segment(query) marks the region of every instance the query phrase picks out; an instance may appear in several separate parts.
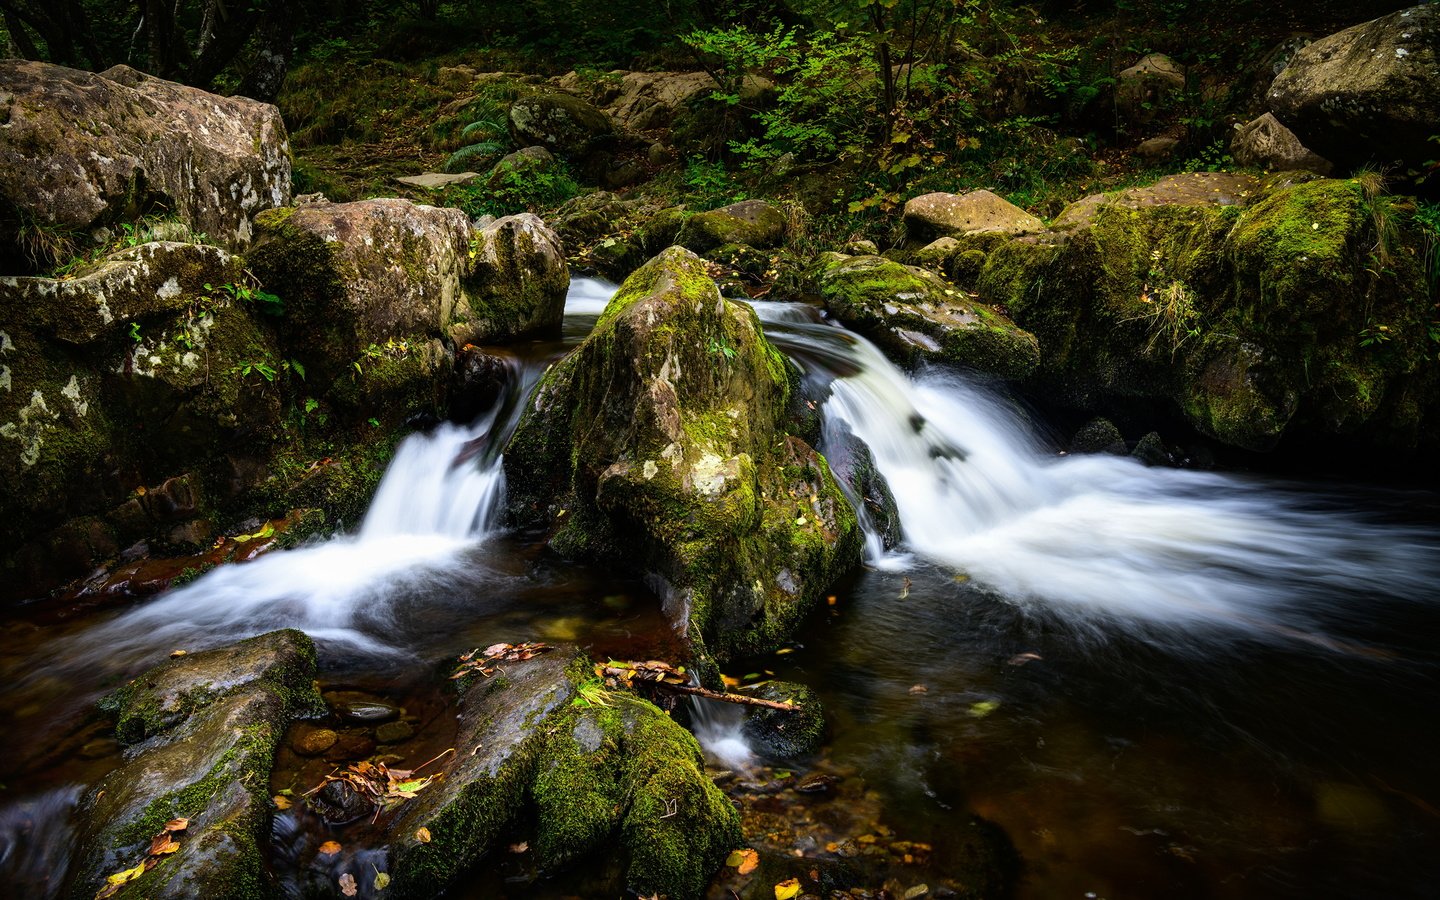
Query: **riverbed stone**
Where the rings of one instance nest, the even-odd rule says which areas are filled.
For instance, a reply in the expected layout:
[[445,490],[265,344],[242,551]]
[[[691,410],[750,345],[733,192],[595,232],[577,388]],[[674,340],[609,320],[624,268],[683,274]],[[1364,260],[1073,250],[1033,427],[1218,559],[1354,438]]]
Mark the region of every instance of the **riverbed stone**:
[[313,687],[314,644],[300,632],[289,630],[262,635],[224,648],[191,654],[162,664],[110,696],[101,706],[119,715],[118,735],[126,742],[146,738],[133,755],[86,796],[80,806],[81,835],[74,895],[88,897],[104,884],[105,877],[142,862],[152,839],[173,818],[189,818],[189,828],[173,837],[181,846],[127,888],[138,895],[161,898],[262,895],[271,889],[261,858],[261,847],[269,837],[269,775],[277,745],[289,721],[298,715],[314,714],[320,700]]
[[959,195],[942,192],[927,193],[906,202],[902,218],[910,240],[925,244],[938,238],[987,233],[1014,234],[1041,231],[1045,226],[1041,220],[990,191],[981,189]]
[[133,220],[160,208],[230,249],[244,248],[253,236],[251,217],[263,210],[288,204],[291,193],[291,163],[286,132],[277,107],[240,97],[224,97],[150,76],[123,65],[95,74],[34,61],[0,59],[0,122],[0,202],[20,215],[8,215],[0,239],[6,264],[11,264],[19,222],[78,232]]
[[569,284],[569,270],[564,250],[556,233],[534,214],[526,213],[501,218],[474,233],[472,267],[464,282],[468,314],[450,330],[458,344],[507,341],[523,337],[558,334],[564,313],[564,304]]
[[1002,311],[978,300],[929,271],[877,256],[852,257],[828,252],[815,259],[807,275],[807,286],[838,320],[874,341],[893,358],[905,363],[927,360],[951,362],[988,375],[1009,379],[1023,379],[1039,364],[1039,345],[1034,336],[1017,326]]
[[[565,645],[557,651],[506,666],[503,677],[466,679],[461,686],[456,745],[467,749],[435,764],[446,776],[403,805],[388,827],[391,895],[401,898],[435,897],[484,856],[498,851],[510,825],[519,816],[533,817],[538,829],[535,850],[546,868],[558,868],[598,849],[623,859],[624,882],[614,892],[657,893],[682,900],[700,897],[710,876],[740,839],[738,814],[703,772],[700,750],[693,737],[660,710],[626,690],[580,694],[577,685],[594,682],[592,661]],[[431,839],[422,843],[415,835],[422,826]]]
[[826,727],[823,706],[818,698],[808,686],[794,682],[771,680],[760,686],[744,690],[746,695],[759,699],[792,704],[797,709],[788,711],[759,707],[747,709],[742,729],[747,743],[763,757],[776,761],[790,761],[804,758],[819,752],[824,742]]
[[1351,168],[1365,163],[1394,164],[1415,168],[1436,157],[1436,96],[1440,96],[1440,7],[1430,4],[1411,7],[1319,39],[1296,52],[1271,85],[1268,97],[1269,110],[1308,147],[1344,168]]
[[766,340],[753,310],[721,297],[701,258],[674,246],[628,277],[583,345],[549,371],[526,410],[505,458],[511,519],[553,529],[549,543],[564,555],[605,561],[664,579],[667,610],[690,637],[696,653],[726,658],[776,647],[835,578],[859,559],[857,522],[821,455],[786,428],[796,377],[786,359]]

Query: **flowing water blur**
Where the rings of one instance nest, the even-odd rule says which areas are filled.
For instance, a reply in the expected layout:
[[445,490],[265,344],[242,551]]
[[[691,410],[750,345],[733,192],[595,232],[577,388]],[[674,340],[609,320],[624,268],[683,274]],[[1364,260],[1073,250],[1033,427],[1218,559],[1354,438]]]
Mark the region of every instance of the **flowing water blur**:
[[[812,685],[827,703],[833,742],[818,763],[863,783],[894,830],[936,845],[932,877],[942,880],[959,850],[956,818],[972,810],[1004,827],[1025,861],[1022,896],[1417,896],[1440,879],[1440,782],[1428,755],[1436,678],[1437,503],[1433,495],[1318,489],[1231,475],[1147,468],[1128,458],[1058,456],[1014,402],[949,372],[899,373],[867,342],[795,304],[755,303],[771,337],[803,367],[805,392],[822,405],[826,451],[852,435],[868,446],[894,495],[903,541],[887,552],[875,522],[868,525],[866,569],[836,589],[836,603],[810,622],[791,653],[746,664]],[[128,609],[92,612],[80,622],[15,620],[0,637],[0,666],[10,682],[1,710],[16,724],[18,745],[2,772],[11,787],[0,807],[0,877],[28,885],[66,863],[68,815],[80,790],[117,761],[103,722],[88,712],[98,694],[180,646],[190,651],[289,625],[316,637],[326,685],[407,693],[438,722],[445,707],[430,678],[439,661],[492,640],[579,640],[599,655],[664,658],[675,640],[654,599],[638,582],[559,562],[497,526],[504,490],[500,453],[542,368],[586,334],[614,288],[582,278],[571,285],[564,342],[535,346],[513,360],[507,390],[479,420],[409,437],[400,448],[357,532],[217,569],[190,585]],[[737,709],[700,704],[690,711],[698,735],[716,765],[744,772],[760,763],[742,738]]]

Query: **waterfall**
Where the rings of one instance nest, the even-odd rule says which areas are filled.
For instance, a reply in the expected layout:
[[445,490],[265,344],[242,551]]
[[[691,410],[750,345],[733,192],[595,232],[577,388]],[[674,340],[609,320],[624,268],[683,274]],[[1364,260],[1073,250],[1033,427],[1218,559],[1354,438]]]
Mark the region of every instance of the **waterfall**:
[[[1357,591],[1370,590],[1401,598],[1426,598],[1439,568],[1434,535],[1371,520],[1312,495],[1298,495],[1254,478],[1163,468],[1149,468],[1130,458],[1103,455],[1063,457],[1040,448],[1028,423],[1002,399],[957,374],[933,371],[912,379],[900,372],[868,341],[775,304],[756,304],[775,341],[801,363],[810,379],[828,380],[830,395],[822,410],[829,433],[846,428],[868,446],[896,501],[906,553],[953,571],[1011,603],[1036,605],[1071,619],[1138,620],[1167,625],[1220,626],[1326,644],[1318,615],[1328,607],[1353,602]],[[871,563],[905,564],[906,556],[878,557],[871,540]]]

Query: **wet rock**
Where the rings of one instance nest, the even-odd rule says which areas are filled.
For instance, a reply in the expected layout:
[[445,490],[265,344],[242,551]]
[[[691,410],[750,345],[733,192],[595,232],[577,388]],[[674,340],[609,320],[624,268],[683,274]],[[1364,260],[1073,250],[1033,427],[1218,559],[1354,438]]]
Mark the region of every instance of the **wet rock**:
[[385,744],[394,744],[409,740],[415,733],[414,727],[410,723],[403,721],[393,721],[379,726],[375,731],[375,736],[378,743]]
[[470,318],[453,329],[458,342],[494,342],[559,332],[569,280],[568,264],[557,236],[535,215],[524,213],[502,218],[474,233],[474,268],[465,281]]
[[160,665],[111,696],[104,705],[120,714],[117,733],[124,742],[149,737],[136,754],[103,780],[80,804],[81,831],[75,892],[88,897],[111,875],[143,860],[152,836],[170,819],[188,817],[191,826],[176,838],[181,846],[126,889],[147,897],[233,896],[239,888],[263,893],[268,883],[260,848],[268,836],[268,781],[276,747],[290,719],[313,710],[319,701],[313,690],[314,650],[310,640],[299,632],[281,630],[227,647],[196,653]]
[[1152,53],[1117,75],[1116,96],[1117,109],[1125,121],[1134,124],[1146,124],[1158,118],[1167,103],[1184,90],[1186,79],[1185,68],[1164,54]]
[[1123,435],[1117,426],[1107,418],[1098,417],[1089,421],[1076,432],[1070,443],[1070,452],[1080,454],[1105,453],[1119,455],[1125,455],[1127,448]]
[[795,712],[761,708],[747,709],[742,732],[750,746],[763,757],[777,761],[795,760],[815,754],[823,745],[826,728],[822,704],[808,686],[792,682],[771,681],[759,687],[746,690],[746,694],[760,699],[791,703],[799,707]]
[[[622,859],[623,882],[612,893],[664,894],[678,899],[700,897],[708,878],[740,839],[737,812],[702,772],[699,744],[664,713],[626,691],[610,692],[603,705],[577,700],[576,684],[592,676],[591,662],[569,648],[507,666],[504,678],[476,679],[463,686],[456,741],[462,751],[436,764],[446,776],[403,805],[387,829],[393,897],[435,897],[508,835],[508,827],[521,814],[538,823],[535,851],[546,868],[560,867],[602,848],[607,857]],[[423,826],[432,838],[423,844],[414,835]]]
[[560,155],[578,159],[593,151],[599,143],[612,136],[616,130],[609,116],[582,100],[566,94],[546,93],[521,98],[511,105],[509,116],[511,134],[518,146],[540,145]]
[[316,728],[308,726],[300,726],[290,740],[290,746],[298,754],[305,756],[316,756],[322,754],[336,744],[338,736],[334,730],[326,728]]
[[1039,363],[1038,341],[994,307],[976,300],[931,272],[880,257],[850,257],[827,252],[816,259],[807,276],[808,287],[840,321],[874,341],[891,356],[907,363],[921,359],[951,362],[990,375],[1011,379],[1025,378]]
[[1420,4],[1317,40],[1296,52],[1271,85],[1268,97],[1270,111],[1308,147],[1344,168],[1372,162],[1418,168],[1437,154],[1431,138],[1436,132],[1435,96],[1440,96],[1440,8]]
[[1322,175],[1329,175],[1334,166],[1327,160],[1305,147],[1295,135],[1270,113],[1265,114],[1238,129],[1231,143],[1231,152],[1237,164],[1275,171],[1306,170]]
[[936,192],[915,197],[904,205],[903,220],[910,240],[927,243],[937,238],[985,233],[1014,234],[1041,231],[1045,227],[1042,221],[988,190],[977,190],[961,195]]
[[[35,222],[66,229],[88,231],[158,209],[168,210],[195,230],[232,249],[246,246],[252,237],[251,217],[262,210],[287,205],[291,192],[291,167],[287,136],[277,107],[238,97],[223,97],[149,76],[122,65],[97,74],[32,61],[0,60],[0,121],[0,199]],[[0,237],[7,256],[12,255],[18,221],[8,216]]]
[[510,379],[514,359],[488,352],[472,345],[464,348],[457,352],[454,382],[451,392],[450,416],[454,422],[471,422],[483,412],[492,408],[501,395]]
[[870,448],[854,434],[843,421],[833,420],[826,423],[825,444],[828,449],[828,460],[837,479],[850,490],[852,501],[857,501],[857,512],[862,510],[870,528],[879,534],[883,547],[888,550],[899,544],[902,536],[900,517],[893,494],[887,482],[876,466]]
[[375,806],[368,797],[364,796],[344,781],[331,781],[325,785],[310,798],[306,802],[313,811],[331,825],[340,825],[372,816],[375,811]]
[[1174,466],[1174,459],[1157,432],[1152,431],[1143,436],[1131,453],[1132,457],[1147,466]]
[[358,691],[331,691],[324,694],[325,701],[336,714],[350,721],[371,725],[396,719],[403,713],[402,709],[372,695]]
[[614,562],[635,571],[657,573],[669,584],[668,610],[679,622],[687,621],[694,642],[723,657],[775,647],[836,576],[857,561],[858,533],[855,519],[822,457],[784,429],[795,377],[785,359],[768,343],[752,310],[721,298],[701,259],[679,247],[668,249],[628,278],[585,343],[548,372],[523,416],[506,458],[509,513],[515,521],[560,526],[549,541],[562,554]]
[[786,216],[778,209],[762,200],[747,200],[714,210],[695,214],[687,219],[676,238],[675,242],[700,255],[725,244],[742,244],[758,249],[768,249],[781,245],[787,226]]

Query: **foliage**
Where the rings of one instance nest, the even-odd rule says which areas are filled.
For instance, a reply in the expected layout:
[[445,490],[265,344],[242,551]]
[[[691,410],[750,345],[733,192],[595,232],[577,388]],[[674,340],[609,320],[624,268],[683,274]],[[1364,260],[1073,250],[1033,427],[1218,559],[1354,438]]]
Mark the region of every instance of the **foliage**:
[[473,218],[490,215],[499,217],[528,211],[539,212],[555,208],[580,192],[580,185],[561,163],[558,169],[542,170],[500,167],[487,179],[446,187],[439,194],[439,203],[461,209]]

